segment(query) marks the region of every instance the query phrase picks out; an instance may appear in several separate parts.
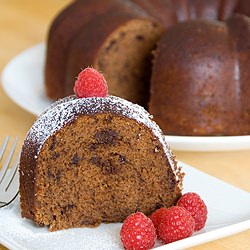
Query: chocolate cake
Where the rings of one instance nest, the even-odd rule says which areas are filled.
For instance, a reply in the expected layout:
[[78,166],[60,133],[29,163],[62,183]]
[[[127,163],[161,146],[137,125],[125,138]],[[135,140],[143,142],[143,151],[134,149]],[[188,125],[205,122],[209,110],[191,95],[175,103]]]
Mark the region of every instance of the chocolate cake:
[[69,96],[56,102],[40,115],[28,133],[23,144],[20,162],[20,188],[21,210],[22,216],[32,220],[40,226],[48,226],[50,231],[76,227],[94,227],[102,223],[121,222],[130,214],[140,210],[148,216],[158,208],[175,205],[181,195],[182,181],[183,174],[158,126],[153,122],[149,113],[139,106],[118,97],[110,96],[104,97],[78,98],[74,96]]
[[[109,83],[110,94],[116,95],[143,106],[150,112],[165,134],[182,135],[246,135],[250,133],[250,107],[248,83],[250,79],[248,67],[250,60],[249,42],[250,12],[250,0],[106,0],[82,0],[74,1],[59,14],[52,23],[48,37],[45,70],[46,91],[50,98],[55,99],[72,94],[72,82],[81,69],[91,65],[103,72]],[[216,71],[210,65],[212,61],[219,67]],[[198,89],[202,89],[202,93],[197,93]]]

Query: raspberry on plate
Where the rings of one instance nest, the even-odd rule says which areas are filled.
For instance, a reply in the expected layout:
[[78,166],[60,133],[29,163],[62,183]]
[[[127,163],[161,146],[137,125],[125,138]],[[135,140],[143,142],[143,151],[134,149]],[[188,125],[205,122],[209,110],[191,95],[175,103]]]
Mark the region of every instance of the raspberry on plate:
[[198,194],[193,192],[191,192],[184,194],[179,200],[176,205],[183,207],[188,211],[190,212],[195,221],[195,231],[197,231],[203,228],[205,225],[207,218],[207,214],[208,212],[207,207],[204,202]]
[[167,209],[167,212],[163,214],[160,222],[158,226],[158,234],[159,238],[164,242],[162,243],[169,243],[186,238],[192,235],[194,231],[195,223],[194,219],[188,211],[182,207],[176,206],[174,206]]
[[151,219],[155,227],[157,234],[158,232],[158,226],[160,222],[162,217],[167,211],[167,209],[163,207],[158,209],[154,212],[153,212],[149,218]]
[[77,97],[81,98],[92,97],[106,97],[108,93],[108,89],[106,81],[103,75],[99,72],[93,68],[89,67],[88,67],[79,73],[79,74],[75,83],[74,87],[74,91]]
[[156,232],[153,224],[151,220],[141,212],[137,212],[127,217],[123,224],[121,229],[120,234],[121,241],[125,249],[130,250],[134,250],[141,249],[145,250],[150,249],[154,246],[156,238]]

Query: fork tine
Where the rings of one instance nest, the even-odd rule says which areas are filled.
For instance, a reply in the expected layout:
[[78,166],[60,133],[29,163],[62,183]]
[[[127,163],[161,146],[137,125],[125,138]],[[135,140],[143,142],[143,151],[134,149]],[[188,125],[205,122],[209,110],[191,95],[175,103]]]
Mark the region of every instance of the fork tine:
[[9,201],[8,200],[9,197],[14,197],[18,191],[19,189],[19,182],[18,165],[18,159],[15,164],[16,165],[12,167],[4,179],[1,185],[3,188],[3,192],[1,195],[1,200]]
[[0,151],[0,162],[2,158],[5,151],[7,145],[10,137],[8,136],[7,135],[3,143],[2,144]]
[[9,191],[9,189],[13,188],[14,190],[18,190],[18,185],[16,186],[14,185],[18,183],[19,182],[15,179],[18,177],[18,164],[21,152],[20,150],[18,154],[18,155],[15,160],[14,164],[12,166],[9,170],[4,179],[2,182],[2,186],[4,187],[4,191]]
[[[2,179],[0,183],[0,208],[4,207],[8,205],[13,201],[14,201],[17,196],[19,192],[19,178],[18,165],[21,152],[21,150],[20,150],[15,160],[14,164],[12,164],[11,168],[6,170]],[[18,139],[16,138],[11,149],[9,155],[6,157],[8,158],[5,162],[3,167],[5,168],[5,165],[9,166],[10,164],[11,159],[15,150],[17,142]]]
[[[1,199],[5,200],[4,201],[0,201],[0,208],[2,208],[8,205],[13,202],[19,193],[19,178],[18,169],[18,165],[17,163],[16,167],[12,167],[17,171],[12,171],[14,172],[14,176],[12,176],[11,183],[8,183],[6,189],[9,192],[3,192],[2,196],[1,194]],[[12,189],[10,190],[7,189]]]
[[[6,159],[0,171],[0,184],[1,184],[5,176],[9,165],[12,158],[17,144],[18,138],[16,137],[14,142]],[[8,144],[8,139],[7,142]]]

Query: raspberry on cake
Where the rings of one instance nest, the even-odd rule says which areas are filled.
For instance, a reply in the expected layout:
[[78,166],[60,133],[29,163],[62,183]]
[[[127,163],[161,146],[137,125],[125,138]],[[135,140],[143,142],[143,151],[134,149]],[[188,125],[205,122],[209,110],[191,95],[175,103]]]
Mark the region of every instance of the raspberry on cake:
[[142,212],[147,216],[160,207],[169,207],[175,205],[181,196],[182,182],[183,175],[159,127],[152,119],[151,115],[142,107],[120,98],[109,95],[105,97],[97,97],[79,98],[75,96],[69,96],[54,103],[41,114],[30,129],[24,141],[20,161],[20,196],[22,216],[32,220],[40,226],[48,226],[50,231],[74,227],[90,227],[97,226],[103,222],[122,222],[127,216],[138,211]]
[[77,97],[81,98],[86,97],[106,97],[108,93],[108,87],[105,79],[103,75],[95,69],[89,67],[85,69],[78,75],[78,76],[74,86],[74,91]]

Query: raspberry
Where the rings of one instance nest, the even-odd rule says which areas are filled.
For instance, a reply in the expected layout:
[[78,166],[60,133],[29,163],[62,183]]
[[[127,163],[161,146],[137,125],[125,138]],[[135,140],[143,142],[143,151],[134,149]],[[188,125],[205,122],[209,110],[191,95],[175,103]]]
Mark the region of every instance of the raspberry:
[[177,205],[183,207],[188,211],[190,212],[195,221],[195,231],[197,231],[203,228],[205,225],[207,219],[207,215],[208,211],[207,212],[207,207],[204,202],[201,198],[197,193],[190,192],[185,194],[178,200]]
[[193,218],[189,212],[185,209],[182,207],[177,206],[173,206],[166,210],[168,211],[162,215],[161,221],[159,225],[158,226],[158,235],[161,240],[165,243],[168,243],[176,241],[182,239],[186,238],[192,235],[195,226],[195,222]]
[[156,229],[156,233],[158,233],[158,226],[160,222],[162,217],[167,211],[167,209],[163,207],[156,210],[156,211],[151,214],[150,218],[152,221]]
[[76,83],[75,81],[74,91],[77,97],[81,98],[88,97],[103,97],[107,96],[108,92],[108,89],[106,81],[103,75],[95,69],[88,67],[81,71],[77,78]]
[[120,234],[121,241],[125,249],[130,250],[144,249],[145,250],[152,248],[154,246],[156,238],[156,232],[153,224],[151,220],[141,212],[137,212],[127,217],[123,224],[121,229]]

